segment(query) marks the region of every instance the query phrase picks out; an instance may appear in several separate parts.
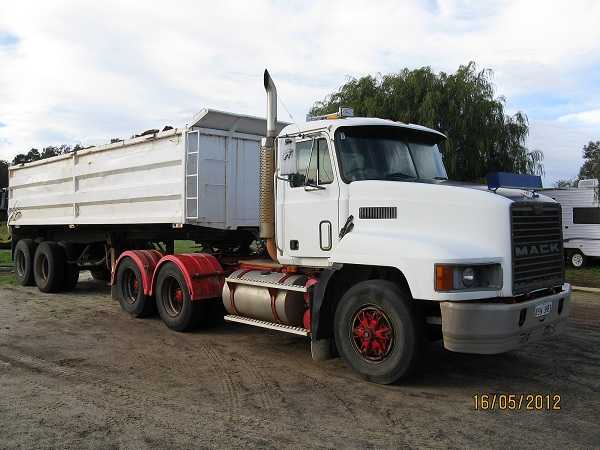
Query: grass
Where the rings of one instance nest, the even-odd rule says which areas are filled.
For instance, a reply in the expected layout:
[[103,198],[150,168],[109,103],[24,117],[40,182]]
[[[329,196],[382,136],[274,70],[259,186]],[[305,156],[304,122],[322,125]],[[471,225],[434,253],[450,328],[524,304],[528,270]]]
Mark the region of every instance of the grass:
[[579,286],[600,288],[600,266],[591,264],[581,269],[575,269],[571,267],[567,267],[566,272],[566,281],[574,285]]
[[194,241],[182,240],[179,240],[175,241],[175,253],[192,253],[197,252],[200,250],[200,246],[195,243]]
[[16,284],[14,273],[10,272],[3,272],[1,273],[0,274],[0,286],[12,286]]
[[0,250],[0,265],[12,265],[11,251],[9,250]]
[[[12,271],[8,272],[0,271],[0,286],[12,286],[16,284],[14,273]],[[11,251],[3,249],[4,250],[0,250],[0,266],[12,266],[13,264],[11,256]]]

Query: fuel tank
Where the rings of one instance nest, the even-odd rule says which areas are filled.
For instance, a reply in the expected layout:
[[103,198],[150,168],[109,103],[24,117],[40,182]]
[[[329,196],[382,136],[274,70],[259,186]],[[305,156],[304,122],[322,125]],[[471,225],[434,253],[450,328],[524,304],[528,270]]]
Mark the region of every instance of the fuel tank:
[[[285,290],[284,286],[304,286],[309,278],[302,274],[292,274],[255,270],[246,270],[242,269],[232,273],[229,278],[240,280],[240,283],[225,283],[222,293],[223,304],[229,314],[242,316],[271,322],[294,326],[302,326],[305,307],[303,292]],[[253,284],[242,284],[247,281]],[[276,285],[282,285],[280,290]]]

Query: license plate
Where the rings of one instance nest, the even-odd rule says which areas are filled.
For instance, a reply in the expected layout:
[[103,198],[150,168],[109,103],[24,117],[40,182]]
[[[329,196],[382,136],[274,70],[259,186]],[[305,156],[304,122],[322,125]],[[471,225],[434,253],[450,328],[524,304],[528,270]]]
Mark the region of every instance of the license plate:
[[535,315],[536,317],[540,317],[544,316],[548,314],[552,311],[552,302],[545,302],[547,303],[542,303],[538,305],[536,305],[535,310]]

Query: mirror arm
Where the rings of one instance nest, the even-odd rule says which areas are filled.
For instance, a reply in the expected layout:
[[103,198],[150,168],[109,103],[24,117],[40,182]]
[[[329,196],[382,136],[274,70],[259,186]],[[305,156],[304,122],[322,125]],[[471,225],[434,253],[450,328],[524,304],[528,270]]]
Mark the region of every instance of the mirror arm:
[[[312,190],[324,190],[327,189],[323,186],[315,184],[305,184],[305,190],[309,191]],[[312,189],[307,189],[307,188],[311,188]]]

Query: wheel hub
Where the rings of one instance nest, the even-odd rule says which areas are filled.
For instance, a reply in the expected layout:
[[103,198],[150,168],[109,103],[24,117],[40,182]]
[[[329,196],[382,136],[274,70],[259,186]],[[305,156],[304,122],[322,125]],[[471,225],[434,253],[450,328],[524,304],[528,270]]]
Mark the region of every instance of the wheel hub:
[[389,354],[393,346],[394,332],[390,322],[384,311],[377,307],[371,305],[362,308],[357,311],[352,319],[351,334],[352,341],[355,349],[362,357],[370,361],[381,361]]
[[165,281],[163,285],[161,294],[162,302],[168,315],[172,317],[177,317],[183,309],[184,299],[184,293],[177,279],[173,277],[168,277]]

